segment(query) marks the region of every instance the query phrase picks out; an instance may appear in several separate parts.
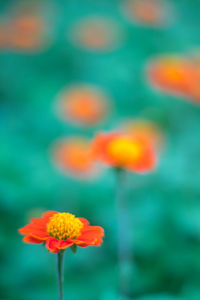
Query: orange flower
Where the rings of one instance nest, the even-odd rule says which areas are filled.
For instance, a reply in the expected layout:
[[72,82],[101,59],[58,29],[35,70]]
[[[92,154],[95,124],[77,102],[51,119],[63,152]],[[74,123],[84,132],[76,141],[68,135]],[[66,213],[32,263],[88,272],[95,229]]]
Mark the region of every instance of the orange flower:
[[125,3],[125,10],[127,15],[133,20],[140,23],[145,24],[152,26],[159,26],[163,24],[166,18],[166,9],[165,5],[163,1],[162,2],[157,0],[138,0],[132,1],[134,0],[130,0],[126,2]]
[[102,51],[108,51],[113,49],[119,44],[120,40],[121,32],[118,25],[112,20],[102,17],[91,16],[80,21],[72,27],[72,31],[70,33],[70,38],[74,43],[83,48],[88,50],[97,51],[95,50]]
[[8,24],[9,30],[9,47],[12,48],[17,49],[34,50],[40,48],[44,43],[44,37],[42,38],[44,27],[43,20],[38,16],[34,14],[30,13],[25,13],[27,14],[20,14],[11,20],[12,21]]
[[48,211],[43,214],[41,218],[35,218],[30,220],[31,223],[19,229],[20,234],[25,235],[23,241],[27,243],[32,243],[39,244],[45,242],[48,250],[53,253],[58,253],[58,252],[74,245],[82,247],[86,247],[91,245],[96,246],[100,246],[104,235],[104,231],[102,227],[96,226],[90,226],[88,221],[83,218],[77,218],[72,214],[64,212],[65,213],[61,213],[54,211]]
[[183,58],[179,57],[172,56],[170,57],[164,57],[156,60],[151,63],[148,69],[148,76],[152,84],[156,87],[172,94],[183,96],[187,98],[191,99],[197,102],[200,102],[200,89],[199,85],[200,77],[200,64],[188,59]]
[[68,119],[73,122],[83,125],[88,125],[86,126],[94,125],[101,121],[105,115],[107,108],[105,97],[103,94],[94,88],[89,86],[76,86],[64,91],[61,96],[60,100],[58,104],[59,105],[58,109],[60,114],[64,119]]
[[92,146],[92,150],[95,157],[105,163],[113,167],[118,168],[123,168],[131,170],[131,171],[140,172],[150,171],[154,167],[156,162],[155,153],[152,145],[145,141],[139,138],[136,138],[130,135],[119,133],[111,133],[109,134],[99,134],[95,139]]
[[89,142],[85,139],[81,137],[76,137],[72,138],[64,139],[54,145],[54,156],[56,163],[62,170],[67,171],[72,174],[74,175],[81,176],[89,176],[94,174],[96,169],[94,161],[92,156]]

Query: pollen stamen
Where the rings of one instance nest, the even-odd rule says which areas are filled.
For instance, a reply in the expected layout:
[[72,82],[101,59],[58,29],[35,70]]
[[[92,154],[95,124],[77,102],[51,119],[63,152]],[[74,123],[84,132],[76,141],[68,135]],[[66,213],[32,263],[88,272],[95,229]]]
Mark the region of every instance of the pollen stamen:
[[113,140],[109,145],[108,150],[108,151],[111,156],[120,164],[123,165],[127,165],[135,162],[141,155],[141,148],[139,144],[127,138],[121,138]]
[[47,231],[49,235],[56,238],[57,239],[62,240],[66,240],[69,238],[74,239],[78,237],[80,235],[83,224],[81,221],[72,214],[68,213],[55,213],[50,219],[47,225]]

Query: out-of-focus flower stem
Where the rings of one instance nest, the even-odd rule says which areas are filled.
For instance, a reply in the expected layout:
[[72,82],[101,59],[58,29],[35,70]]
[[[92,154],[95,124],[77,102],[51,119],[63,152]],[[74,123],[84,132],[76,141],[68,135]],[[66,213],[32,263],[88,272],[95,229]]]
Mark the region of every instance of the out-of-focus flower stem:
[[118,233],[117,238],[118,246],[118,259],[119,287],[120,294],[122,297],[127,295],[129,293],[130,285],[129,287],[130,277],[129,269],[131,262],[131,256],[129,240],[129,232],[130,228],[129,219],[129,211],[127,206],[126,187],[126,173],[123,169],[117,168],[115,169],[116,177],[116,207],[117,213]]
[[58,288],[59,298],[57,299],[61,300],[64,300],[63,291],[64,274],[64,251],[60,250],[62,251],[58,252],[57,257],[57,266],[58,282]]

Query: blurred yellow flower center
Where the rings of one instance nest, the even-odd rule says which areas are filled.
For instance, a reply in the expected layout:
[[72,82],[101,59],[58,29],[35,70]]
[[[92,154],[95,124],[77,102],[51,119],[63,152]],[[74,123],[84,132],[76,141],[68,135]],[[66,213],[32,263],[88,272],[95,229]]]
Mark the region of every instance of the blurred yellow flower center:
[[117,163],[120,166],[127,165],[132,163],[140,157],[141,153],[141,148],[139,144],[133,141],[123,137],[124,138],[119,138],[114,140],[109,144],[108,148],[108,152]]
[[56,238],[57,239],[62,240],[66,240],[69,238],[74,239],[78,237],[80,235],[83,224],[81,221],[72,214],[68,213],[58,213],[53,215],[50,219],[48,224],[47,225],[47,231],[49,235]]
[[181,64],[181,63],[174,61],[170,61],[165,67],[164,73],[165,71],[165,76],[170,80],[174,81],[175,82],[179,82],[183,80],[183,75],[182,71],[183,67]]

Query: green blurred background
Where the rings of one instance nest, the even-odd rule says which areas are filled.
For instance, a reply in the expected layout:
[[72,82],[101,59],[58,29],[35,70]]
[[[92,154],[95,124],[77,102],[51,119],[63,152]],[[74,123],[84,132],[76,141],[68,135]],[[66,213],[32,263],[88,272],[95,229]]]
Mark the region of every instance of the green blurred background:
[[[79,248],[75,256],[67,249],[65,260],[65,299],[109,300],[117,299],[117,271],[116,228],[114,194],[115,182],[112,170],[106,170],[95,178],[85,180],[62,173],[52,162],[51,149],[53,142],[61,137],[80,135],[92,138],[98,130],[113,130],[126,118],[145,118],[154,122],[163,133],[165,144],[159,155],[159,163],[157,169],[152,173],[145,175],[128,174],[128,204],[130,208],[131,218],[130,236],[134,260],[131,266],[131,292],[130,299],[151,300],[195,300],[200,298],[200,113],[199,107],[191,102],[153,90],[144,75],[146,64],[152,56],[163,54],[190,54],[200,46],[200,2],[196,0],[185,0],[165,2],[170,8],[166,26],[149,26],[130,22],[123,10],[124,0],[55,0],[41,1],[29,2],[37,6],[37,11],[43,20],[45,28],[41,38],[41,47],[35,50],[12,47],[8,45],[0,47],[0,77],[1,129],[0,166],[1,177],[0,188],[0,221],[1,265],[0,300],[52,300],[57,298],[56,265],[56,255],[48,252],[45,247],[22,243],[22,238],[16,230],[26,224],[31,217],[40,216],[44,210],[67,211],[86,218],[94,225],[101,225],[105,230],[105,239],[101,247]],[[108,117],[102,122],[94,126],[79,126],[60,119],[55,110],[57,96],[63,88],[77,83],[95,85],[107,94],[112,102],[112,109]],[[115,48],[103,51],[84,48],[69,39],[69,33],[75,22],[92,15],[108,18],[116,24],[119,36]],[[7,24],[26,2],[5,0],[0,3],[0,23]]]

